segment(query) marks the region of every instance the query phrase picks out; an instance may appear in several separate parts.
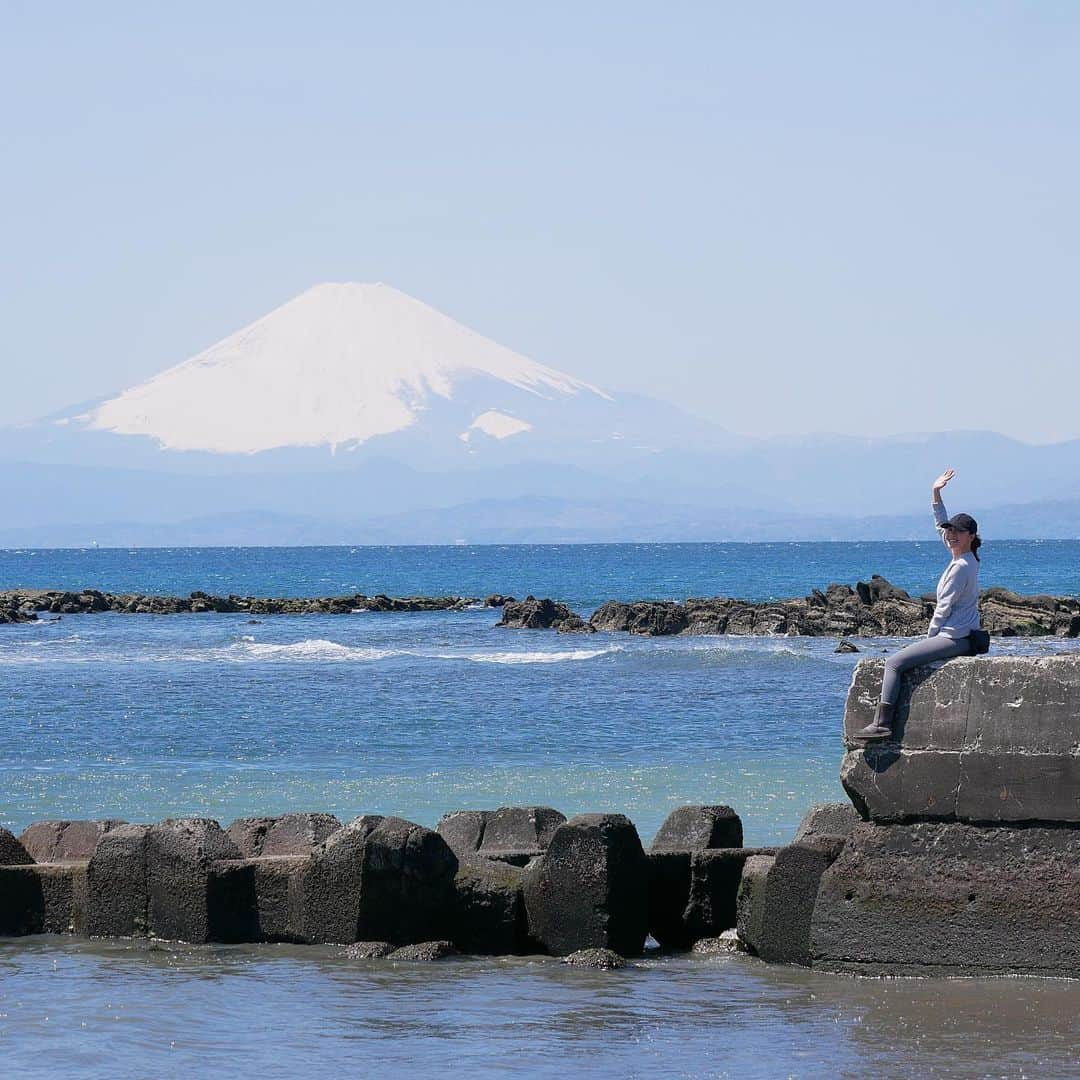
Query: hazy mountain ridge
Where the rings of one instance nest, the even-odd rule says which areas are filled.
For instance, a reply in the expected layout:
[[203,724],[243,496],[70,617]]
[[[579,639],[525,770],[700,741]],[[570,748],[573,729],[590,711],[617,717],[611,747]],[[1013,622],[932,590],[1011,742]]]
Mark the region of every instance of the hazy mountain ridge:
[[914,522],[929,500],[929,481],[947,466],[958,470],[948,504],[983,517],[995,507],[1030,506],[1025,520],[1003,517],[1012,535],[1072,535],[1072,500],[1080,499],[1080,441],[1033,446],[987,431],[864,437],[821,435],[764,439],[737,436],[665,402],[602,390],[568,373],[530,361],[386,285],[319,285],[192,358],[118,395],[107,396],[0,434],[0,496],[10,511],[4,534],[12,544],[106,542],[102,537],[192,537],[227,536],[230,543],[287,542],[273,537],[333,537],[310,542],[452,542],[458,539],[688,539],[834,537],[873,521],[878,535],[922,535]]

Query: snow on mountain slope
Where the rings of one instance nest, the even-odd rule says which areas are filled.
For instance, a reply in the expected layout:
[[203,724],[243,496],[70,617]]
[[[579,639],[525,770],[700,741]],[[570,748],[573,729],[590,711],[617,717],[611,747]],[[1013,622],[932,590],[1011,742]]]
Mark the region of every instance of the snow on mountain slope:
[[[348,283],[318,285],[191,359],[77,417],[92,430],[152,437],[165,449],[250,454],[282,447],[357,446],[375,437],[406,430],[439,399],[451,401],[461,383],[483,377],[496,381],[501,396],[513,389],[526,401],[531,397],[549,400],[584,395],[611,401],[606,393],[561,371],[541,365],[487,339],[424,304],[386,285]],[[478,416],[473,426],[500,439],[529,430],[528,422],[488,412]]]

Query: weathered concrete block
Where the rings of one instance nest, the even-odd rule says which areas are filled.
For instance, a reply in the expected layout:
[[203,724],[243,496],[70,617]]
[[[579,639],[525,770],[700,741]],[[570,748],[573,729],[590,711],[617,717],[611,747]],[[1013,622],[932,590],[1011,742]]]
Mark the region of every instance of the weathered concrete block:
[[453,882],[459,863],[444,839],[433,831],[395,817],[364,816],[349,823],[316,848],[299,873],[297,883],[298,922],[304,940],[347,944],[362,940],[382,940],[405,944],[432,940],[434,934],[442,934],[454,902]]
[[35,861],[19,840],[8,829],[0,828],[0,866],[21,865],[31,864]]
[[544,856],[526,869],[524,891],[530,934],[550,953],[563,956],[588,947],[610,948],[625,956],[641,953],[648,928],[648,863],[633,823],[620,814],[585,814],[574,817],[557,829]]
[[455,855],[462,857],[476,853],[480,848],[486,823],[492,812],[487,810],[460,810],[447,813],[439,821],[436,830],[446,841]]
[[649,932],[665,948],[685,949],[701,938],[714,937],[736,925],[737,898],[744,865],[750,857],[774,854],[776,849],[739,848],[692,851],[651,851],[648,856],[650,870],[649,893]]
[[769,874],[775,861],[775,856],[752,856],[744,865],[737,897],[737,928],[739,939],[753,952],[758,952],[764,937],[766,888]]
[[88,885],[87,932],[90,936],[111,937],[148,936],[148,886],[146,848],[150,826],[125,824],[115,827],[102,836],[88,864]]
[[341,827],[341,823],[335,815],[323,813],[290,813],[275,817],[254,817],[238,819],[229,825],[227,833],[245,858],[305,856]]
[[839,857],[822,875],[811,927],[812,965],[832,970],[879,974],[1021,973],[1076,977],[1080,972],[1080,829],[1027,827],[1016,829],[930,822],[887,826],[864,823],[855,830]]
[[19,841],[37,863],[51,863],[90,860],[101,838],[108,830],[125,823],[117,818],[104,820],[46,821],[32,823],[20,836]]
[[826,837],[847,838],[862,819],[849,803],[826,803],[813,806],[804,816],[798,827],[794,838],[794,842],[813,837]]
[[746,940],[763,959],[773,962],[809,965],[811,961],[811,921],[822,875],[839,854],[845,843],[844,839],[819,837],[804,840],[780,849],[767,873],[758,911],[748,914],[753,925]]
[[512,955],[530,952],[523,894],[523,871],[515,866],[474,856],[461,859],[454,880],[455,897],[448,935],[461,952],[473,954]]
[[551,807],[504,807],[491,812],[485,820],[479,852],[482,856],[507,862],[522,867],[532,859],[546,851],[555,832],[566,820],[565,815]]
[[740,848],[743,842],[743,833],[741,819],[731,807],[724,805],[688,806],[678,807],[669,814],[658,831],[650,848],[651,852],[721,848]]
[[87,863],[68,862],[63,864],[11,864],[0,866],[0,936],[17,936],[46,933],[55,934],[85,933],[85,917],[87,906]]
[[236,920],[246,918],[238,913],[251,909],[252,901],[249,879],[242,875],[212,873],[215,862],[240,860],[240,852],[216,822],[207,818],[170,819],[151,826],[146,836],[146,856],[148,895],[148,933],[153,937],[199,943],[215,940],[236,940],[233,927]]
[[[898,706],[893,742],[854,748],[845,756],[840,779],[860,814],[882,823],[932,819],[978,822],[1080,823],[1080,739],[1076,733],[1080,707],[1080,654],[1056,656],[956,659],[935,669],[921,668],[905,676]],[[845,712],[845,737],[852,748],[851,733],[870,719],[879,691],[882,666],[879,661],[864,661],[856,669]]]

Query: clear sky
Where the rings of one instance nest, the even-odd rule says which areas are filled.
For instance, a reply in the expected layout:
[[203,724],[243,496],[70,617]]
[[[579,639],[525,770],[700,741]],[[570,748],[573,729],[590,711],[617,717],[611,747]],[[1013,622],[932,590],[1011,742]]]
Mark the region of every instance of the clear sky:
[[741,433],[887,433],[983,427],[1038,442],[1080,437],[1080,5],[1071,2],[973,3],[456,3],[70,3],[0,0],[0,178],[2,366],[0,424],[14,423],[118,390],[186,358],[320,280],[387,281],[516,350],[603,386],[667,398]]

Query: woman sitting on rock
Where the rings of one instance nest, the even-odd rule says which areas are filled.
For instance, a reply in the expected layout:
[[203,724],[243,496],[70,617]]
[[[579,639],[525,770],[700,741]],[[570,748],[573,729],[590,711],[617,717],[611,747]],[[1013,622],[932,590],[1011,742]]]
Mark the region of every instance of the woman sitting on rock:
[[864,741],[888,738],[891,734],[901,675],[907,669],[971,653],[969,635],[980,628],[978,577],[978,550],[982,542],[977,533],[977,522],[969,515],[961,513],[949,519],[940,493],[955,474],[954,469],[947,469],[933,484],[933,511],[936,524],[953,558],[937,583],[937,601],[926,639],[908,645],[890,657],[886,663],[880,700],[873,721],[852,736],[857,740]]

